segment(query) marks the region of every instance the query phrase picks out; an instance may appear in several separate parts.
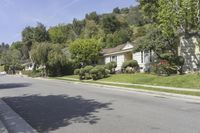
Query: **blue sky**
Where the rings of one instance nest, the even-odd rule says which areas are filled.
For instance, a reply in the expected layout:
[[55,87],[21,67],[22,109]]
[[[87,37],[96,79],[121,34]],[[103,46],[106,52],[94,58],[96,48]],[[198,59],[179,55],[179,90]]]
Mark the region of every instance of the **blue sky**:
[[21,40],[21,32],[25,26],[35,26],[37,22],[41,22],[47,26],[47,27],[56,25],[60,23],[68,23],[72,21],[74,17],[80,19],[84,18],[85,14],[90,12],[95,11],[100,14],[100,13],[104,13],[111,12],[113,8],[118,7],[122,8],[123,7],[128,7],[132,5],[136,5],[137,3],[133,0],[0,0],[0,42],[12,43],[14,41]]

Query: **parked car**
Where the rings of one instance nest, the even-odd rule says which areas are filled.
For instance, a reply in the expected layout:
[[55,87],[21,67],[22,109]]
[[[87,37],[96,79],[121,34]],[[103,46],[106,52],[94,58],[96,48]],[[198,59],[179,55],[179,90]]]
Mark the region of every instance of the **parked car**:
[[6,75],[6,74],[5,70],[4,72],[0,72],[0,76]]

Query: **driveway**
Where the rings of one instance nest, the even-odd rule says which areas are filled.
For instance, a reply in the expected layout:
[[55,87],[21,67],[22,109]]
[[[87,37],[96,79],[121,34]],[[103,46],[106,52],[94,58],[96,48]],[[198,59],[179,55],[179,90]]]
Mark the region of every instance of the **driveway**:
[[136,92],[124,91],[106,87],[100,87],[91,85],[81,84],[52,80],[43,80],[12,76],[0,76],[0,98],[4,100],[8,105],[34,128],[39,132],[44,133],[48,132],[53,133],[200,133],[200,104],[197,102],[192,102],[181,100],[164,97],[160,97],[152,95],[141,94]]

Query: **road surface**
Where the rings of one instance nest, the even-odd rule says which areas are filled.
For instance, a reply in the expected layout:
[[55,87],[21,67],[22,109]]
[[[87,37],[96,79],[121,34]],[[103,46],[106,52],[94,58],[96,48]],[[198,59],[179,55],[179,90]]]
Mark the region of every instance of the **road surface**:
[[34,128],[39,132],[62,133],[200,133],[200,104],[197,102],[192,102],[169,98],[143,94],[127,91],[122,91],[106,87],[100,87],[92,85],[81,84],[52,80],[43,80],[12,76],[0,76],[0,98],[4,100],[9,106],[23,118]]

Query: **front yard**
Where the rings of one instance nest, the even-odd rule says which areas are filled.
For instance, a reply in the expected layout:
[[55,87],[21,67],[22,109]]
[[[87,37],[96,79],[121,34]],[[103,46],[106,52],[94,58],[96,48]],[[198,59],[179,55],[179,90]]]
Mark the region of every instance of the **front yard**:
[[118,82],[128,83],[139,84],[143,84],[159,86],[175,87],[186,88],[200,89],[200,75],[196,74],[188,74],[182,75],[164,76],[159,76],[150,74],[138,73],[136,74],[119,74],[113,75],[108,78],[104,79],[101,79],[101,81]]
[[[116,74],[109,77],[97,81],[115,82],[126,83],[139,84],[152,85],[159,86],[176,87],[185,88],[200,89],[200,75],[196,74],[192,74],[178,75],[169,76],[165,77],[166,76],[160,76],[149,74],[139,73],[135,73],[137,74]],[[70,76],[59,77],[59,79],[69,79],[67,78],[74,79],[78,79],[78,76],[74,75],[70,75]]]

